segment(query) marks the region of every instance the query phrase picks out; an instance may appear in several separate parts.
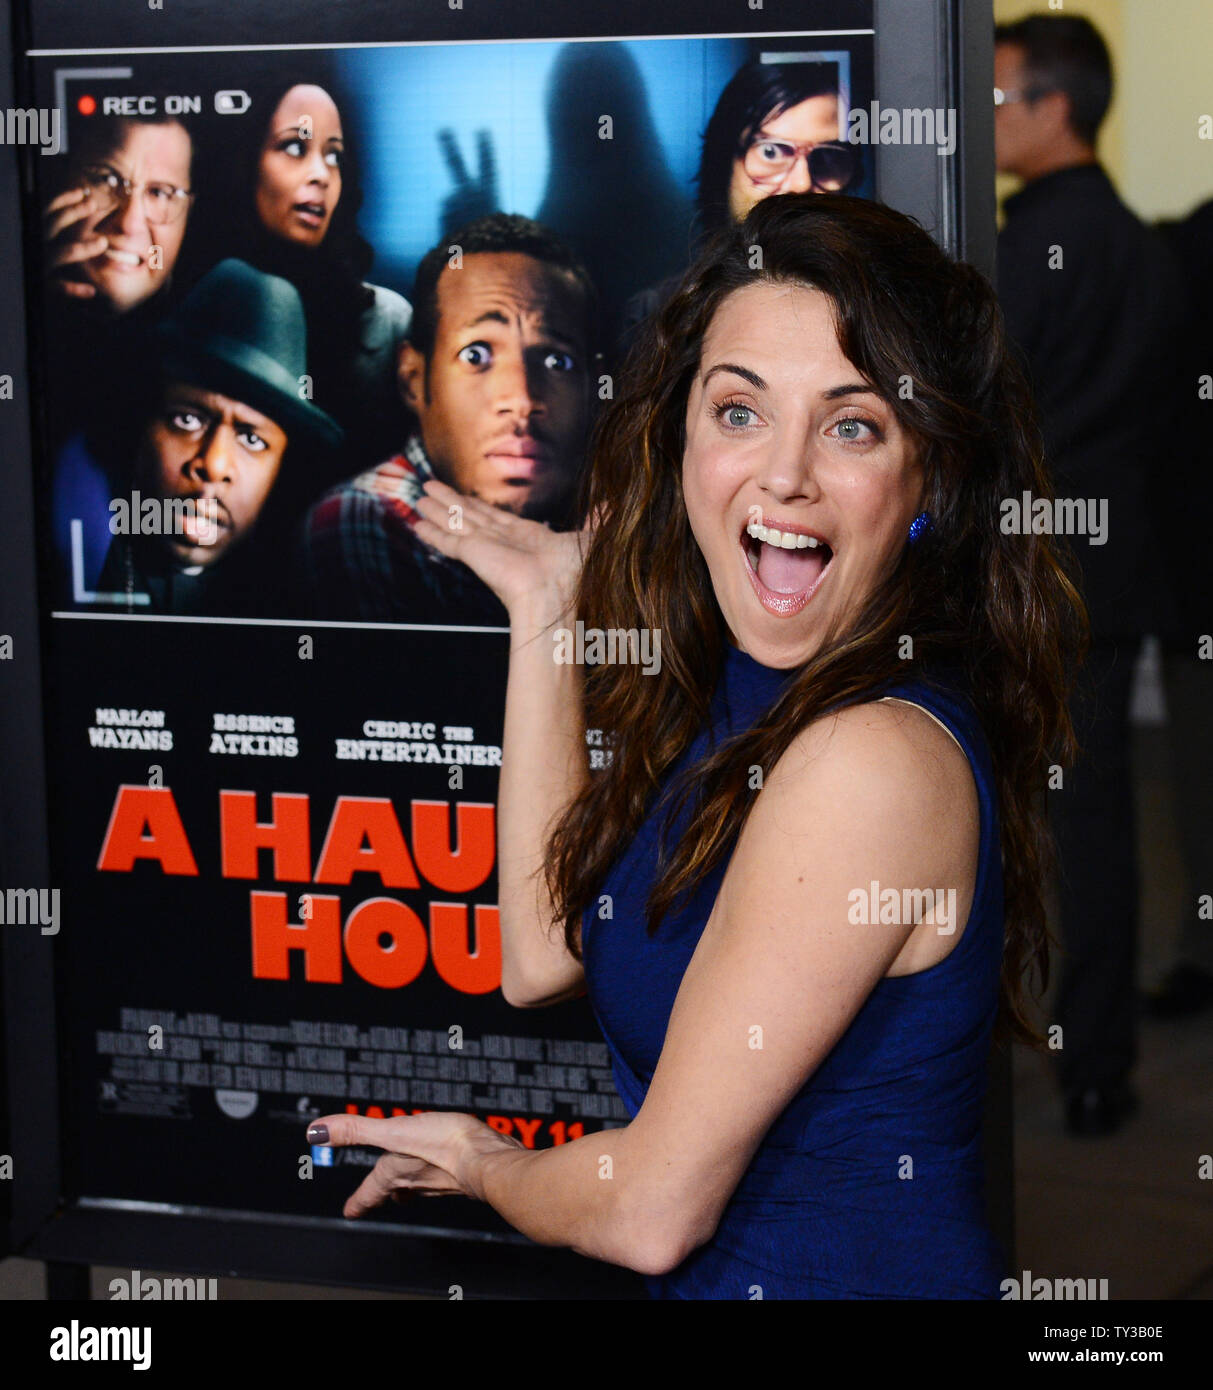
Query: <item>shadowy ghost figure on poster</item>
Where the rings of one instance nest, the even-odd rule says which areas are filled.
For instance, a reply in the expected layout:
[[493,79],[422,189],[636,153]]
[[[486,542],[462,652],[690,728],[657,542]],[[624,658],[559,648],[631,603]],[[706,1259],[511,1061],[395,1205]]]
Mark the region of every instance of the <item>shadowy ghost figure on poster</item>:
[[547,111],[551,152],[548,186],[535,217],[577,248],[599,290],[605,328],[612,341],[627,297],[685,264],[689,251],[692,206],[664,159],[643,80],[634,58],[619,44],[568,44],[558,55],[549,84]]

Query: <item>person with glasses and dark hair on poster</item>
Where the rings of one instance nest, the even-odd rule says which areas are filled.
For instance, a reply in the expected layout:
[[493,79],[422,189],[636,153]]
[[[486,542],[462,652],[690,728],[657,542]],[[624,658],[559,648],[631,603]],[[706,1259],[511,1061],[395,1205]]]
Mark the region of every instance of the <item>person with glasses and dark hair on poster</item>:
[[[1048,962],[1044,894],[1049,838],[1041,791],[1050,765],[1074,754],[1067,699],[1085,622],[1062,541],[1001,532],[998,500],[1026,489],[1050,496],[1029,389],[1005,337],[994,289],[973,267],[952,261],[916,222],[869,199],[796,194],[760,201],[743,223],[722,228],[638,341],[600,428],[580,500],[585,529],[561,534],[470,499],[460,531],[445,525],[456,492],[432,480],[418,504],[422,538],[476,570],[509,610],[511,631],[498,816],[502,991],[508,1003],[534,1009],[589,992],[630,1122],[535,1152],[467,1114],[319,1117],[308,1141],[385,1150],[343,1210],[357,1218],[396,1194],[457,1192],[488,1203],[528,1237],[640,1271],[657,1299],[999,1299],[1008,1271],[986,1216],[982,1133],[991,1037],[1045,1043],[1032,1023],[1028,987]],[[657,669],[630,658],[562,658],[572,629],[661,635]],[[594,768],[586,731],[599,730],[612,756]]]
[[843,140],[837,64],[825,62],[769,63],[755,58],[738,70],[720,96],[704,134],[697,183],[697,212],[703,231],[709,234],[729,221],[739,222],[761,198],[792,192],[843,192],[856,182],[861,172],[859,147]]
[[[696,217],[700,240],[730,222],[739,222],[758,201],[769,196],[795,192],[844,192],[855,187],[863,175],[860,147],[843,139],[838,67],[835,62],[769,63],[755,57],[738,69],[720,95],[704,133],[697,177]],[[639,324],[662,303],[680,279],[680,273],[635,295],[629,302],[621,344],[629,343]]]
[[301,517],[317,457],[336,448],[342,437],[338,424],[298,393],[305,367],[306,330],[299,296],[291,284],[229,259],[205,276],[152,334],[147,367],[149,398],[138,423],[129,494],[115,498],[111,510],[114,537],[99,579],[96,602],[133,612],[215,616],[279,616],[296,603],[289,538]]
[[505,609],[477,576],[424,541],[416,531],[416,503],[428,478],[437,477],[462,494],[515,514],[560,526],[566,523],[582,465],[590,415],[590,384],[597,297],[584,267],[566,245],[534,220],[497,212],[457,230],[427,253],[417,270],[413,324],[399,359],[399,388],[415,422],[399,454],[328,493],[310,512],[305,530],[304,563],[316,617],[353,620],[505,625]]

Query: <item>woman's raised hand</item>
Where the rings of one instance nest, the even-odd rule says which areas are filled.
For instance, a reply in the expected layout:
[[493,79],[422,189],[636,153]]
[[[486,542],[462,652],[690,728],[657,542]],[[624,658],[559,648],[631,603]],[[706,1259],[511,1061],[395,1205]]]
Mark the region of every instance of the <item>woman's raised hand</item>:
[[464,494],[435,479],[428,480],[416,508],[422,518],[416,524],[417,535],[443,554],[467,564],[499,598],[515,624],[523,617],[542,628],[566,616],[573,602],[586,548],[597,522],[593,521],[580,531],[560,532]]

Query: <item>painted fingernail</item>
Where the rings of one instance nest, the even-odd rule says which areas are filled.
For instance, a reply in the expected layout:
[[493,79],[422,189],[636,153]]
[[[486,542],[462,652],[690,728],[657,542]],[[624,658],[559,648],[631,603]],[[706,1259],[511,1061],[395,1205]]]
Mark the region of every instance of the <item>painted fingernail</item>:
[[328,1145],[330,1136],[327,1126],[320,1124],[312,1124],[307,1131],[307,1139],[312,1143],[320,1145]]

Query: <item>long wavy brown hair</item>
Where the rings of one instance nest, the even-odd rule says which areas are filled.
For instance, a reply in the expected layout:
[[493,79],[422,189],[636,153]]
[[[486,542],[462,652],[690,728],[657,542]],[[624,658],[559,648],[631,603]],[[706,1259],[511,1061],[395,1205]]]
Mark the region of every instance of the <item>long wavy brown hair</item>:
[[575,616],[594,628],[660,629],[662,661],[655,675],[636,664],[590,665],[585,672],[585,726],[605,730],[612,752],[552,831],[545,863],[548,888],[570,950],[580,958],[580,918],[640,826],[667,774],[707,721],[728,638],[705,562],[690,528],[681,486],[686,407],[706,331],[726,296],[759,280],[816,287],[832,299],[840,349],[896,414],[922,466],[933,533],[904,551],[891,575],[791,678],[759,725],[724,742],[677,781],[670,816],[693,795],[696,814],[678,845],[663,844],[646,912],[650,935],[680,899],[729,853],[753,805],[750,768],[772,769],[799,732],[830,709],[873,697],[883,684],[905,678],[901,638],[912,636],[915,673],[922,680],[944,662],[961,671],[990,747],[999,798],[1005,932],[996,1038],[1041,1043],[1025,1002],[1033,973],[1047,986],[1050,942],[1042,891],[1053,853],[1044,800],[1050,765],[1070,766],[1077,750],[1066,703],[1089,635],[1072,553],[1050,536],[1002,533],[1000,503],[1021,493],[1053,499],[1031,392],[1007,338],[994,290],[975,267],[950,259],[915,221],[878,203],[839,195],[798,194],[763,199],[742,223],[719,231],[628,354],[616,397],[599,422],[581,497],[583,515],[603,518],[586,551]]

